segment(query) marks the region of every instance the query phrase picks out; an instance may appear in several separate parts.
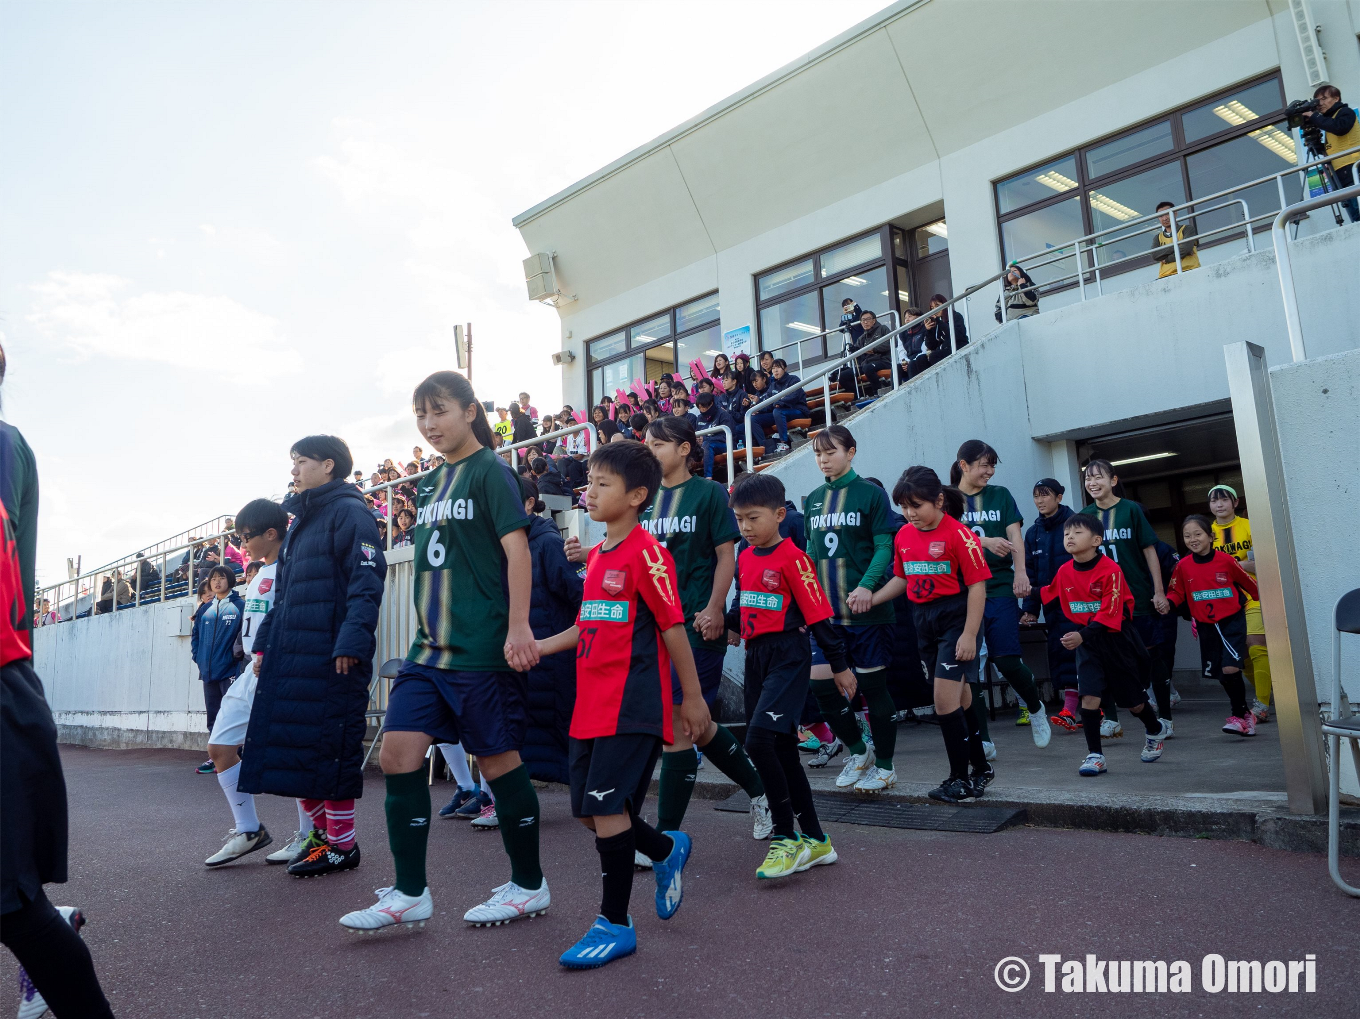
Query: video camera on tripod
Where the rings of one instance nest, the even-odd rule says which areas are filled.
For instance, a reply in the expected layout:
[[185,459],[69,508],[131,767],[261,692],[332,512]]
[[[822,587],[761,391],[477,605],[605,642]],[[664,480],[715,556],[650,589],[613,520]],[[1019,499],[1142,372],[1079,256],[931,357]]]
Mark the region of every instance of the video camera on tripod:
[[1285,109],[1288,126],[1300,130],[1307,151],[1316,158],[1320,158],[1325,153],[1321,129],[1305,114],[1317,112],[1322,108],[1318,99],[1292,101]]

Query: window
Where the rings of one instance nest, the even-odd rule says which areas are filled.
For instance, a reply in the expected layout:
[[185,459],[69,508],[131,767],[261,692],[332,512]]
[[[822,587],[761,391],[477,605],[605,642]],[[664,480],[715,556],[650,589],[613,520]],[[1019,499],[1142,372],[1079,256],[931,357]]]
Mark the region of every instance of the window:
[[759,313],[761,350],[769,350],[793,364],[798,358],[798,341],[802,340],[802,357],[805,362],[823,356],[822,338],[809,339],[822,331],[819,314],[817,293],[814,291],[762,309]]
[[804,286],[813,281],[813,260],[809,258],[761,277],[758,282],[758,294],[761,301]]
[[882,251],[881,238],[877,232],[824,253],[820,259],[820,275],[822,279],[832,278],[853,267],[882,259]]
[[1107,143],[1088,149],[1085,153],[1087,179],[1095,179],[1147,160],[1160,154],[1171,151],[1174,146],[1169,120],[1134,132]]
[[627,346],[626,336],[622,331],[611,336],[590,342],[587,346],[590,361],[593,363],[607,359],[624,351]]
[[[1028,254],[1055,248],[1085,233],[1080,196],[1070,198],[1002,223],[1002,234],[1004,258],[1007,263]],[[1075,260],[1070,257],[1026,270],[1036,283],[1045,283],[1075,271]]]
[[588,359],[592,367],[588,397],[591,406],[596,405],[602,396],[615,396],[617,389],[629,390],[634,380],[655,381],[667,373],[688,376],[690,361],[698,357],[711,364],[712,356],[721,351],[721,335],[719,294],[712,293],[639,321],[611,334],[587,342]]
[[1271,79],[1215,100],[1185,112],[1181,117],[1186,143],[1193,143],[1253,120],[1258,120],[1262,113],[1273,111],[1284,105],[1278,79]]
[[999,210],[1004,214],[1079,188],[1077,165],[1075,156],[1066,156],[1057,160],[1002,182],[997,185]]

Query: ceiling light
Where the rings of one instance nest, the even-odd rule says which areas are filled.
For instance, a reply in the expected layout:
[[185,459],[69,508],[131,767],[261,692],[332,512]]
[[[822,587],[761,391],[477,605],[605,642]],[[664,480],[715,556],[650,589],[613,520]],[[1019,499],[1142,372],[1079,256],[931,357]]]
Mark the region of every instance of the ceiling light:
[[857,276],[850,276],[839,282],[853,286],[861,286],[866,284],[866,280]]
[[1064,175],[1051,170],[1034,176],[1036,181],[1060,193],[1076,188],[1077,183]]
[[1225,103],[1214,107],[1213,112],[1222,119],[1233,125],[1239,125],[1255,119],[1259,119],[1259,115],[1241,103],[1236,100],[1231,100]]
[[923,229],[935,236],[942,238],[947,239],[947,230],[946,221],[942,219],[925,225]]
[[1119,466],[1157,460],[1176,456],[1179,453],[1168,451],[1141,456],[1111,461],[1111,466]]
[[1277,127],[1271,126],[1248,133],[1248,137],[1252,138],[1272,152],[1291,164],[1297,164],[1297,154],[1291,137]]
[[786,328],[802,331],[814,335],[820,334],[821,330],[816,326],[797,321],[786,323]]
[[1118,220],[1123,221],[1135,218],[1139,215],[1137,211],[1116,201],[1096,191],[1089,192],[1089,198],[1092,208]]
[[904,301],[910,301],[910,296],[906,291],[898,290],[898,296],[899,300]]

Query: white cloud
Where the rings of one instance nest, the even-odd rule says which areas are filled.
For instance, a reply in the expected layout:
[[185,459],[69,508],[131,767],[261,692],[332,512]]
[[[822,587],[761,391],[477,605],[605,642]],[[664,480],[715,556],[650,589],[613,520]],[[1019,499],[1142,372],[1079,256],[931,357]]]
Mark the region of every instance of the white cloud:
[[188,293],[182,291],[129,293],[130,282],[113,274],[53,272],[32,288],[36,300],[27,320],[50,338],[84,356],[158,362],[184,368],[214,370],[232,381],[248,381],[258,373],[250,368],[261,357],[268,357],[274,375],[300,370],[303,362],[298,352],[290,347],[277,320],[223,296]]

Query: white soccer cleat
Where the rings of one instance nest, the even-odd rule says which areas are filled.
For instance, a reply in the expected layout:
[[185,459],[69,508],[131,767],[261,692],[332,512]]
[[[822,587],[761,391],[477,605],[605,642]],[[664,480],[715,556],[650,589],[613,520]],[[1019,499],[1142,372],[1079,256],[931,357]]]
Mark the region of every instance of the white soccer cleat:
[[1102,720],[1100,728],[1100,735],[1102,739],[1118,738],[1122,738],[1123,734],[1122,724],[1116,720],[1106,718]]
[[363,933],[371,933],[391,926],[423,927],[433,912],[432,899],[428,886],[419,897],[413,897],[400,892],[394,886],[374,890],[379,899],[374,906],[346,914],[339,920],[340,924],[350,930]]
[[205,860],[205,865],[210,868],[217,867],[235,860],[270,844],[273,840],[265,827],[262,825],[256,832],[240,833],[233,829],[228,833],[227,841],[219,851]]
[[635,850],[635,856],[634,865],[636,870],[649,870],[653,869],[653,861],[640,851]]
[[850,755],[835,783],[836,787],[843,788],[853,786],[861,780],[874,765],[874,759],[872,755],[872,748],[866,746],[865,753],[858,755]]
[[757,840],[764,840],[771,837],[773,830],[772,818],[770,813],[767,796],[763,794],[752,799],[750,809],[753,826],[753,838]]
[[488,926],[504,924],[524,917],[532,917],[546,912],[550,904],[549,889],[545,878],[541,887],[536,890],[525,889],[510,881],[494,889],[490,898],[485,902],[469,910],[463,918],[466,922],[475,926]]
[[299,854],[306,839],[307,833],[295,832],[285,846],[266,856],[266,861],[271,864],[289,864]]
[[880,792],[896,784],[897,777],[894,769],[889,770],[874,766],[854,786],[855,790],[861,792]]
[[1038,713],[1030,713],[1030,724],[1033,741],[1038,748],[1044,748],[1048,746],[1051,739],[1052,732],[1046,709],[1042,707]]

